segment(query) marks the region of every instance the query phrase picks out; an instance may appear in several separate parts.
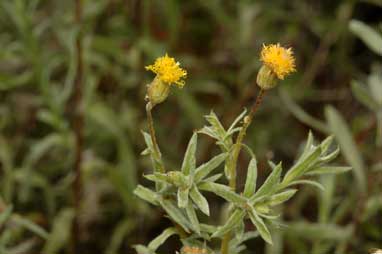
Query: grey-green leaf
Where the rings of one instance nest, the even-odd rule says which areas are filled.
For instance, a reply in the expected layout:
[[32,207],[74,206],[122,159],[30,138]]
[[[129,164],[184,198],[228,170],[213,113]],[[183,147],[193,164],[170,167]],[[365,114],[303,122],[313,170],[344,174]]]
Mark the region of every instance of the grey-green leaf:
[[211,236],[214,237],[220,237],[229,232],[238,226],[238,225],[243,219],[245,215],[245,211],[244,211],[240,209],[236,209],[231,215],[227,221],[223,226],[219,227],[217,231]]
[[211,182],[204,182],[200,184],[199,183],[198,188],[201,190],[212,192],[228,201],[232,202],[236,204],[242,204],[246,202],[246,199],[233,191],[228,186]]
[[141,185],[138,185],[136,189],[134,190],[134,194],[141,198],[142,199],[154,205],[158,205],[158,197],[159,195],[151,190]]
[[190,202],[189,201],[186,208],[186,212],[193,229],[197,234],[200,234],[200,225],[197,217],[196,212],[194,208],[192,203]]
[[13,208],[11,204],[10,206],[9,206],[1,212],[0,217],[0,227],[2,227],[2,226],[8,219],[11,216]]
[[273,170],[266,180],[259,189],[253,196],[251,199],[251,200],[255,200],[253,199],[258,198],[264,195],[268,195],[273,194],[276,190],[277,192],[278,185],[280,181],[280,178],[282,170],[282,166],[281,161]]
[[351,86],[352,92],[356,99],[365,106],[369,108],[370,110],[374,111],[378,109],[378,105],[370,93],[360,82],[354,80],[351,82]]
[[272,244],[272,238],[270,233],[262,218],[258,215],[254,209],[251,209],[249,212],[249,217],[253,224],[256,226],[257,230],[260,234],[260,235],[267,243]]
[[191,226],[189,222],[184,215],[181,210],[174,205],[170,200],[162,200],[160,203],[163,208],[167,213],[170,217],[172,219],[182,227],[185,231],[189,233],[190,231]]
[[158,247],[162,245],[168,238],[177,233],[177,231],[175,228],[172,227],[165,229],[163,232],[149,243],[148,248],[153,251],[156,251]]
[[267,205],[272,206],[278,205],[283,203],[290,199],[297,191],[297,189],[289,189],[287,190],[282,192],[271,196],[269,200],[266,203]]
[[208,175],[215,169],[226,159],[227,155],[226,153],[223,153],[216,156],[210,160],[206,163],[203,164],[196,169],[194,179],[195,182],[198,182]]
[[197,134],[195,131],[194,133],[190,140],[186,151],[184,157],[182,165],[181,170],[185,175],[189,175],[190,173],[194,172],[195,168],[195,155],[197,143]]
[[187,204],[189,203],[188,200],[189,188],[180,188],[182,187],[178,188],[177,197],[178,203],[178,207],[182,208],[186,208]]
[[314,165],[321,154],[321,147],[317,145],[310,153],[306,155],[306,157],[300,160],[288,171],[283,180],[283,185],[287,185],[291,182],[295,180],[299,177],[303,175],[305,172],[309,170],[312,165]]
[[362,22],[357,20],[352,20],[349,25],[350,30],[355,34],[372,50],[376,53],[382,56],[382,38],[381,34],[369,26]]
[[358,187],[361,192],[366,192],[366,182],[365,171],[366,171],[364,162],[352,137],[352,135],[345,121],[338,111],[334,108],[330,106],[325,108],[325,114],[331,130],[335,136],[338,143],[341,149],[343,155],[348,163],[353,167],[353,171]]
[[257,163],[256,158],[252,158],[250,162],[248,167],[246,181],[244,189],[244,195],[245,197],[249,197],[251,196],[255,193],[257,176]]
[[143,245],[134,245],[133,248],[138,252],[136,253],[143,254],[156,254],[155,251],[150,250],[150,249]]
[[340,166],[322,166],[320,167],[316,167],[312,169],[307,173],[310,175],[328,174],[338,174],[346,172],[352,169],[352,167]]
[[193,186],[190,191],[190,196],[193,201],[198,207],[202,212],[208,216],[210,215],[209,209],[209,205],[207,200],[206,199],[199,191],[196,187],[197,186]]
[[303,179],[304,180],[297,180],[290,183],[289,184],[288,186],[292,186],[302,184],[310,185],[314,187],[316,187],[322,191],[326,190],[325,189],[324,186],[320,183],[315,181]]

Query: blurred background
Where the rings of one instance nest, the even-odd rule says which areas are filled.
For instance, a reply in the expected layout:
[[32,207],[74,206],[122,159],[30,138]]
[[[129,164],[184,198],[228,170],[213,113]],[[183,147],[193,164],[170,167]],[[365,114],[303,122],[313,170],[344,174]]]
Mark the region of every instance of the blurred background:
[[[351,173],[321,178],[325,191],[312,187],[301,187],[297,195],[279,210],[283,212],[282,227],[272,229],[275,245],[267,247],[260,238],[248,242],[248,253],[283,254],[353,254],[366,253],[371,248],[382,248],[382,0],[340,0],[336,1],[290,0],[224,0],[0,0],[0,253],[8,254],[55,253],[73,253],[73,241],[77,241],[81,254],[100,253],[111,254],[134,253],[133,244],[146,244],[170,224],[161,209],[150,206],[131,194],[138,182],[147,185],[142,175],[151,171],[150,159],[139,155],[145,147],[140,130],[147,130],[144,98],[147,84],[154,76],[143,68],[166,53],[176,58],[188,72],[185,89],[173,89],[170,98],[153,111],[159,144],[170,168],[178,167],[192,131],[205,125],[204,115],[213,110],[227,126],[243,109],[251,104],[258,90],[254,82],[260,65],[259,53],[263,44],[278,43],[294,49],[298,71],[268,93],[249,130],[246,143],[256,151],[261,182],[270,173],[267,160],[281,161],[287,169],[297,156],[310,129],[319,140],[333,133],[342,150],[337,163],[353,166]],[[200,137],[198,148],[198,163],[202,163],[218,152],[209,137]],[[175,253],[181,246],[177,238],[173,237],[159,249],[158,253]],[[75,190],[78,168],[82,173],[82,197],[79,202]],[[239,160],[239,179],[244,179],[248,157]],[[211,206],[219,206],[223,201],[210,196]],[[73,240],[73,232],[77,232],[79,238]],[[73,219],[79,227],[73,229]]]

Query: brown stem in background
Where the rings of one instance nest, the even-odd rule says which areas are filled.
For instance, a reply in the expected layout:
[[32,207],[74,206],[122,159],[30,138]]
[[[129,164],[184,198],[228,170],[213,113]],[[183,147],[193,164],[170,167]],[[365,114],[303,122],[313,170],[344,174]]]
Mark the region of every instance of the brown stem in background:
[[[83,90],[83,62],[82,35],[80,30],[76,39],[76,56],[77,64],[76,75],[74,84],[73,105],[74,110],[73,125],[75,140],[75,153],[74,170],[75,176],[72,188],[74,201],[75,213],[72,226],[72,253],[80,253],[79,245],[80,241],[81,229],[79,219],[82,191],[82,181],[81,166],[82,162],[83,140],[83,135],[84,119],[82,106]],[[82,0],[75,0],[75,22],[78,27],[81,27],[82,17]]]

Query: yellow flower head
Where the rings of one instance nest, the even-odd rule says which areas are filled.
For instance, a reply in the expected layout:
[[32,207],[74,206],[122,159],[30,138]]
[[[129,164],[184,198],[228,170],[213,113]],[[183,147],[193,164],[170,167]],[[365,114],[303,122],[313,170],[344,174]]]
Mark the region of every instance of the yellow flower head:
[[179,85],[177,86],[181,88],[184,86],[185,82],[182,78],[186,78],[187,74],[186,70],[182,69],[179,65],[180,65],[179,62],[176,62],[175,59],[170,57],[166,54],[165,56],[157,58],[154,64],[145,67],[146,69],[151,71],[154,72],[161,81],[169,85],[174,84]]
[[292,48],[285,48],[280,46],[280,44],[272,44],[270,45],[263,45],[263,48],[261,52],[261,61],[270,69],[274,72],[279,79],[283,80],[285,76],[291,73],[296,71],[295,66],[295,57],[294,59]]

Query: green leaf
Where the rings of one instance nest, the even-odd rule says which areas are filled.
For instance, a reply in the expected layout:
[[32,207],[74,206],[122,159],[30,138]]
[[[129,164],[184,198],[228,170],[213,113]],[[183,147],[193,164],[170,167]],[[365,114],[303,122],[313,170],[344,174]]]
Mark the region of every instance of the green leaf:
[[247,112],[247,109],[244,109],[242,113],[235,119],[227,131],[228,133],[232,133],[236,125],[243,119]]
[[136,189],[134,190],[134,194],[141,198],[142,199],[154,205],[158,205],[159,203],[158,204],[159,195],[151,190],[147,188],[142,186],[143,185],[138,185]]
[[282,166],[281,161],[271,173],[263,184],[255,194],[251,198],[252,202],[255,199],[265,195],[270,195],[277,191],[278,185],[280,181],[280,178],[282,170]]
[[21,226],[27,229],[41,237],[41,238],[46,239],[48,238],[48,234],[45,229],[44,229],[38,225],[31,221],[18,215],[13,214],[11,217],[12,222],[19,226]]
[[139,254],[156,254],[155,251],[150,250],[150,249],[143,245],[134,245],[133,247],[137,252]]
[[190,173],[193,174],[195,169],[195,164],[196,162],[195,155],[197,143],[197,134],[195,131],[194,133],[190,140],[186,151],[184,157],[181,169],[181,170],[185,176],[189,175]]
[[340,147],[343,155],[348,163],[353,167],[353,172],[358,186],[359,192],[360,190],[363,194],[366,190],[366,184],[365,167],[364,162],[352,137],[352,135],[345,121],[338,111],[334,108],[330,106],[325,108],[325,114],[331,130],[335,136]]
[[320,240],[325,240],[339,242],[351,238],[353,233],[353,226],[340,227],[334,224],[308,223],[310,222],[293,222],[293,223],[287,223],[288,229],[286,232],[289,235],[293,235],[299,238],[297,239]]
[[379,107],[379,106],[370,93],[360,82],[354,80],[351,82],[351,86],[352,92],[356,99],[361,103],[368,108],[373,111],[377,110]]
[[272,206],[278,205],[283,203],[290,199],[297,191],[297,189],[290,189],[288,190],[287,190],[277,194],[271,196],[269,200],[266,203],[267,205]]
[[61,210],[55,218],[53,224],[52,230],[47,240],[43,249],[42,253],[57,253],[65,246],[67,246],[70,239],[72,222],[75,215],[74,210],[70,208],[66,208]]
[[211,182],[204,182],[200,184],[199,183],[198,188],[201,190],[212,192],[228,201],[232,202],[236,204],[242,204],[246,202],[246,199],[233,191],[228,186]]
[[200,235],[200,227],[198,219],[194,208],[192,203],[190,202],[188,202],[188,204],[186,208],[186,213],[188,217],[190,222],[191,222],[192,227],[196,233]]
[[204,182],[215,182],[223,176],[223,174],[221,173],[217,174],[211,176],[204,179]]
[[246,181],[244,189],[244,196],[248,198],[254,194],[256,189],[257,171],[257,163],[256,158],[252,158],[250,162],[248,167]]
[[148,248],[149,249],[155,252],[168,238],[175,234],[177,234],[177,230],[175,228],[171,227],[166,229],[163,232],[149,243]]
[[240,209],[236,209],[231,215],[223,226],[217,228],[219,229],[210,237],[220,237],[229,232],[238,226],[241,221],[243,220],[246,213],[242,210]]
[[4,223],[8,220],[12,213],[13,207],[12,205],[9,205],[6,209],[1,212],[0,217],[0,228],[2,227]]
[[172,182],[171,179],[168,175],[168,174],[159,173],[156,173],[152,174],[144,175],[143,177],[151,181],[159,183],[166,183],[173,184],[173,180]]
[[335,136],[331,135],[329,136],[323,141],[322,141],[320,145],[321,149],[321,155],[327,154],[326,153],[329,149],[332,143],[333,143],[334,137]]
[[251,209],[249,212],[249,217],[253,224],[256,226],[257,230],[260,234],[260,235],[267,243],[272,244],[272,238],[270,233],[268,229],[263,220],[258,215],[254,209]]
[[338,174],[346,172],[352,169],[352,167],[340,166],[322,166],[320,167],[316,167],[310,170],[307,174],[311,175],[328,174]]
[[301,159],[288,171],[283,180],[283,185],[287,185],[291,182],[303,175],[305,172],[309,170],[312,165],[314,165],[321,154],[321,150],[322,151],[320,146],[318,146],[313,149],[310,153],[306,155],[306,157]]
[[202,179],[208,175],[215,169],[226,159],[227,155],[225,152],[214,157],[206,163],[203,164],[197,168],[195,172],[194,181],[197,182],[201,181]]
[[327,155],[323,156],[322,155],[319,159],[319,164],[324,164],[330,162],[336,158],[339,154],[340,153],[340,149],[337,147],[334,151]]
[[313,134],[311,130],[309,130],[308,136],[303,152],[300,157],[302,158],[306,156],[309,152],[310,151],[311,151],[314,146],[314,138]]
[[170,217],[170,218],[180,225],[187,233],[190,233],[190,228],[192,228],[189,222],[184,215],[181,210],[174,205],[173,202],[172,202],[168,200],[162,200],[160,203],[163,208],[167,213]]
[[182,187],[178,188],[177,197],[178,203],[178,207],[183,208],[185,208],[189,202],[188,203],[189,188],[180,188]]
[[204,196],[200,193],[196,186],[193,186],[190,191],[190,196],[193,201],[202,212],[208,216],[210,215],[208,202]]
[[292,186],[302,184],[310,185],[314,187],[316,187],[321,190],[324,191],[325,189],[322,184],[319,183],[315,181],[309,180],[297,180],[292,182],[287,186]]
[[210,234],[212,234],[217,231],[217,227],[212,225],[200,223],[200,225],[201,231],[206,232]]
[[297,119],[303,123],[304,123],[311,127],[324,133],[328,133],[329,132],[328,127],[326,124],[310,115],[302,108],[295,102],[293,100],[285,89],[280,89],[280,96],[283,102],[288,109]]
[[357,20],[351,20],[349,26],[350,30],[355,34],[373,51],[381,56],[382,56],[382,37],[380,33],[373,29],[369,26],[362,22]]
[[368,76],[368,83],[371,93],[371,95],[376,103],[378,104],[378,109],[382,109],[382,78],[381,74],[374,72]]
[[235,234],[234,232],[235,238],[239,241],[240,241],[244,234],[245,228],[245,224],[243,219],[242,222],[241,220],[235,230]]
[[205,116],[206,120],[210,123],[216,136],[218,136],[221,140],[225,137],[226,133],[226,132],[215,113],[212,110],[209,115]]

